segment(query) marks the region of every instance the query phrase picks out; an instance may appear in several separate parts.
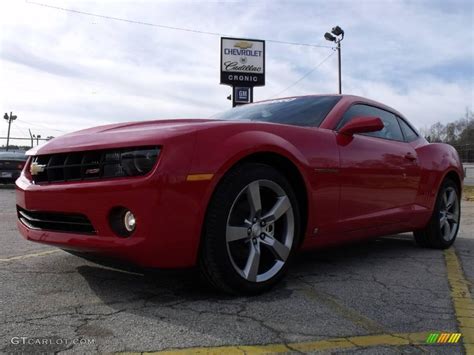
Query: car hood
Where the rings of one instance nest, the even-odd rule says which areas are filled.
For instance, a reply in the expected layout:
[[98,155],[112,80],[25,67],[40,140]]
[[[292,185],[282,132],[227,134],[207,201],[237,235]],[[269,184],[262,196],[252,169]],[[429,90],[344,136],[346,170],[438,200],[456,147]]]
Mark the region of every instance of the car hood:
[[33,148],[27,152],[27,155],[40,155],[67,152],[105,149],[121,147],[126,147],[164,144],[169,139],[177,135],[193,133],[197,129],[204,126],[220,124],[224,121],[209,119],[170,119],[168,120],[161,120],[137,122],[132,122],[108,125],[91,128],[68,134],[55,138],[43,145]]

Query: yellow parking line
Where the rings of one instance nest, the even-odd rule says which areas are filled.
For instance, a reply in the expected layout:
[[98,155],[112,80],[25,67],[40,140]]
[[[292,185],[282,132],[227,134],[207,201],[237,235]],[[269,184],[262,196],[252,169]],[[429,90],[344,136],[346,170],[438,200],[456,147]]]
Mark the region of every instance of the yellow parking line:
[[380,346],[393,346],[425,344],[426,339],[430,332],[419,332],[413,333],[386,334],[335,338],[310,342],[305,342],[282,344],[257,345],[251,346],[245,345],[209,347],[199,347],[167,350],[158,352],[146,352],[143,354],[180,355],[197,354],[201,355],[234,354],[272,354],[285,353],[294,351],[305,352],[309,352],[363,347]]
[[458,258],[453,247],[444,251],[448,277],[451,290],[451,295],[453,302],[455,313],[457,318],[465,349],[466,354],[474,354],[474,303],[468,287],[469,283],[466,279],[463,272]]
[[[428,337],[434,331],[424,332],[389,334],[384,334],[334,338],[309,342],[290,343],[286,344],[250,345],[220,346],[214,347],[198,347],[166,350],[157,352],[148,352],[144,354],[185,355],[198,354],[202,355],[233,354],[272,354],[285,353],[293,351],[306,352],[335,350],[362,347],[389,346],[416,345],[425,345]],[[459,261],[453,248],[445,250],[445,256],[447,271],[455,312],[459,325],[460,333],[456,333],[456,340],[449,333],[443,343],[450,342],[456,342],[462,336],[466,354],[474,354],[474,303],[469,290],[470,282],[465,278]]]
[[339,315],[362,327],[370,333],[377,333],[385,331],[382,325],[376,322],[362,314],[353,309],[342,304],[338,302],[335,298],[318,291],[309,285],[301,281],[302,287],[301,291],[309,298],[312,299],[319,304],[323,304],[330,308],[334,312]]
[[24,259],[28,258],[35,257],[43,256],[55,253],[61,251],[57,249],[53,249],[55,250],[50,250],[42,252],[28,254],[22,255],[6,258],[0,259],[0,262],[7,262],[11,261]]

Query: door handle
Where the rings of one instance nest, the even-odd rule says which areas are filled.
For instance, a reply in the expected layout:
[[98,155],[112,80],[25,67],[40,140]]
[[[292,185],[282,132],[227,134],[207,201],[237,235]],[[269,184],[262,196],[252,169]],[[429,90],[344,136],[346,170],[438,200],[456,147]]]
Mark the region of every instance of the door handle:
[[405,154],[404,157],[409,160],[412,161],[416,160],[417,159],[415,155],[414,155],[410,152],[409,152]]

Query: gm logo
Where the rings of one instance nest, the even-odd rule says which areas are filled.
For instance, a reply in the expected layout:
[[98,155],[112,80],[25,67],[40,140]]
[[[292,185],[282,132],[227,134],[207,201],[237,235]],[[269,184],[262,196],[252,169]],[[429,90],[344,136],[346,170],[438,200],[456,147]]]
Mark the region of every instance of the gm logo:
[[247,87],[235,87],[235,102],[238,103],[250,103],[251,97],[251,88]]

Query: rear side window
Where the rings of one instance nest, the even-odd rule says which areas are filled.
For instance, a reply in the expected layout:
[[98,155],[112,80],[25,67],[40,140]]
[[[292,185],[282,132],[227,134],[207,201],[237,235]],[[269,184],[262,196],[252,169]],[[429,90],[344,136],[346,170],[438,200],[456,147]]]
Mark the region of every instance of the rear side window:
[[398,117],[401,129],[405,138],[405,141],[410,142],[411,142],[417,139],[418,137],[418,135],[402,118]]
[[386,139],[393,140],[402,141],[404,140],[400,126],[397,121],[397,117],[392,113],[372,106],[360,104],[357,104],[350,107],[346,112],[337,127],[338,130],[345,124],[355,117],[366,116],[379,117],[383,121],[384,127],[382,130],[376,132],[364,133],[364,135]]

